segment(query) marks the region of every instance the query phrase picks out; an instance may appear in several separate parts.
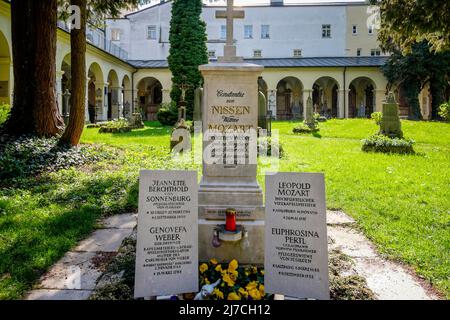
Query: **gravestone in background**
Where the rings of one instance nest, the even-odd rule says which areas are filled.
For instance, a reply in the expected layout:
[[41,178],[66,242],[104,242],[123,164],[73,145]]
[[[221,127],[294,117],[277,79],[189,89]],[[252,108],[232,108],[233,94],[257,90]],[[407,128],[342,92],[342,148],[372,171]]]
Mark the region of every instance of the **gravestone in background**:
[[311,97],[310,96],[307,100],[306,105],[305,120],[305,124],[311,129],[316,129],[316,122],[314,117],[313,102]]
[[135,298],[178,294],[192,292],[198,292],[198,213],[197,196],[198,192],[197,171],[141,171],[139,189],[139,205],[138,228],[136,256]]
[[387,99],[383,104],[382,109],[382,119],[380,125],[380,134],[393,138],[403,138],[403,133],[401,127],[401,121],[399,115],[399,105],[396,103],[395,98],[392,92],[390,92]]
[[267,174],[266,179],[266,209],[265,242],[265,286],[266,292],[300,298],[324,299],[329,299],[328,253],[325,193],[324,174],[300,173],[278,173],[273,175]]

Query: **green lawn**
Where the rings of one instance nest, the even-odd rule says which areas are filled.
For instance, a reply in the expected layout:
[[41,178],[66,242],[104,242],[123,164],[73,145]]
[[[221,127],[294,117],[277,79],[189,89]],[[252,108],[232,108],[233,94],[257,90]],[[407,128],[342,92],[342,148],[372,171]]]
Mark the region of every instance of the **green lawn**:
[[[339,208],[353,216],[367,236],[373,240],[383,254],[408,264],[450,299],[450,196],[450,124],[403,121],[403,127],[406,137],[416,140],[417,155],[407,156],[376,154],[366,154],[360,151],[362,139],[376,132],[377,128],[371,120],[333,120],[322,124],[320,134],[315,136],[292,135],[293,122],[274,122],[273,127],[278,130],[287,155],[280,162],[280,171],[325,172],[327,185],[327,204],[329,208]],[[146,128],[125,134],[98,134],[98,129],[86,129],[82,138],[83,143],[105,144],[107,149],[114,150],[115,156],[92,165],[21,179],[10,187],[0,189],[0,299],[14,299],[22,297],[40,275],[81,239],[96,227],[96,219],[102,216],[135,210],[137,205],[137,177],[140,169],[200,169],[200,165],[192,163],[189,159],[174,162],[168,154],[170,129],[159,126],[155,123],[147,123]],[[261,174],[258,178],[263,186],[264,178]]]

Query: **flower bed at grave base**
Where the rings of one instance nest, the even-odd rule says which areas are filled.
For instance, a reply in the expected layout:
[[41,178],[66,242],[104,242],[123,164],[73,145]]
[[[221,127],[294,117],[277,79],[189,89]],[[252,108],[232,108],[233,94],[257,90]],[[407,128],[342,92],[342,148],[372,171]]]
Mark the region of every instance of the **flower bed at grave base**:
[[319,127],[317,126],[313,128],[311,128],[307,125],[303,123],[293,129],[293,133],[296,134],[303,134],[316,133],[320,131]]
[[367,152],[393,153],[400,154],[414,154],[415,152],[413,148],[415,142],[409,139],[391,138],[380,134],[376,134],[366,139],[362,140],[362,151]]
[[214,290],[210,300],[261,300],[271,298],[265,293],[264,284],[264,270],[255,266],[239,266],[238,261],[234,260],[227,264],[219,264],[216,259],[212,259],[207,263],[202,263],[199,268],[200,282],[200,287],[209,284],[213,284],[219,280],[222,280],[220,282]]

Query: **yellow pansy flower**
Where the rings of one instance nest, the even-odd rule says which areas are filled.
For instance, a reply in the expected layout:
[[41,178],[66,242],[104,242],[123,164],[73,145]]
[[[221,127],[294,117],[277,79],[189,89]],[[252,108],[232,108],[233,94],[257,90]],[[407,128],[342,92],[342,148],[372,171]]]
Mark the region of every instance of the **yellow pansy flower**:
[[259,291],[262,297],[263,296],[265,295],[265,289],[264,285],[260,284],[259,289]]
[[213,259],[210,260],[210,263],[213,265],[217,265],[218,263],[218,261],[217,260],[213,258]]
[[228,270],[233,271],[237,270],[238,266],[238,264],[237,260],[232,260],[229,264]]
[[262,297],[261,296],[260,291],[256,290],[258,289],[251,289],[253,290],[249,290],[249,294],[252,298],[254,300],[261,300]]
[[231,278],[235,281],[237,280],[238,276],[238,272],[236,271],[228,271],[229,274]]
[[224,299],[224,295],[219,289],[215,288],[213,291],[213,295],[220,299]]
[[241,299],[239,295],[233,292],[229,294],[227,300],[241,300]]
[[246,290],[250,292],[251,290],[255,290],[257,288],[258,284],[256,281],[254,281],[250,282],[246,287]]
[[215,271],[220,272],[222,272],[222,268],[221,265],[217,265],[215,269]]
[[240,293],[242,297],[247,298],[249,294],[248,293],[245,289],[241,287],[240,289],[239,287],[239,293]]
[[264,275],[265,271],[264,273],[264,270],[262,270],[260,271],[261,275]]
[[251,267],[252,273],[255,274],[257,273],[257,267]]
[[227,272],[223,274],[223,281],[230,287],[234,286],[235,282],[230,276]]
[[210,283],[210,282],[206,276],[204,279],[205,284],[209,285]]
[[208,265],[205,263],[203,263],[199,268],[199,269],[202,274],[207,270],[208,270]]

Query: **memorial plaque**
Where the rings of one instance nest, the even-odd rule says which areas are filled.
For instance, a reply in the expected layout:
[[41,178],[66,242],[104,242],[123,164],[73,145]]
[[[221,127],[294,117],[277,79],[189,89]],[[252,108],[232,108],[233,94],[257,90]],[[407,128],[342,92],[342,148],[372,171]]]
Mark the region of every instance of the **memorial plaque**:
[[139,207],[136,263],[135,298],[178,294],[198,291],[198,196],[197,171],[141,171],[139,190]]
[[266,215],[265,238],[265,287],[267,292],[300,298],[308,298],[325,300],[329,298],[328,253],[324,178],[323,174],[297,173],[279,173],[266,176]]

